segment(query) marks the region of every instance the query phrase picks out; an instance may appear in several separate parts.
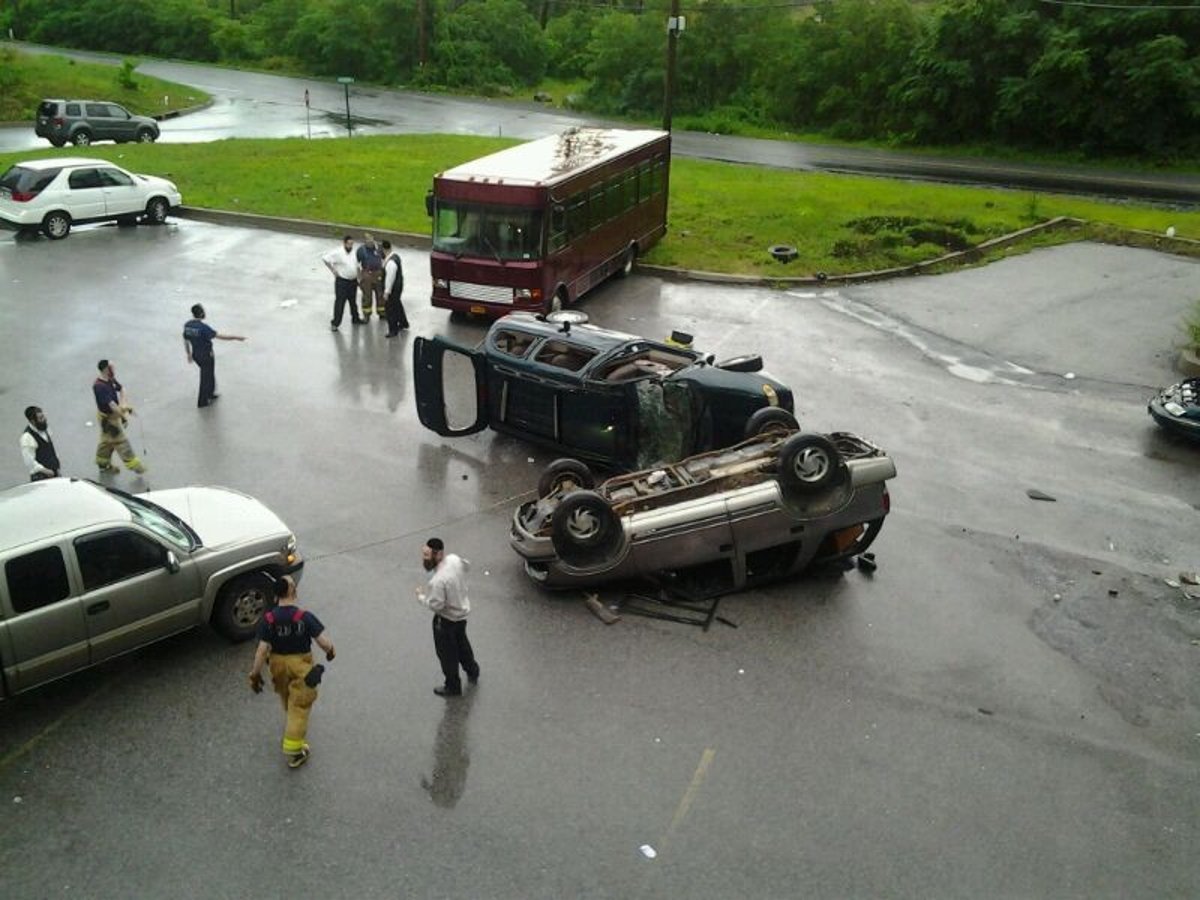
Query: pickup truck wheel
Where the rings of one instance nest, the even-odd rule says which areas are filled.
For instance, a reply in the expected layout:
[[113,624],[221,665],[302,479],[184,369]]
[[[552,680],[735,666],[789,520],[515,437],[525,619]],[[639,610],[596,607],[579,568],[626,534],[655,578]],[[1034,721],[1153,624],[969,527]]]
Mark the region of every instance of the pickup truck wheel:
[[784,489],[802,494],[809,495],[834,487],[846,476],[845,467],[836,448],[830,440],[822,435],[801,433],[792,436],[784,443],[779,456],[779,476]]
[[273,606],[275,601],[274,586],[270,578],[262,573],[251,573],[233,579],[220,590],[212,615],[212,623],[215,629],[233,642],[245,641],[254,636],[258,625],[267,609]]
[[580,565],[598,564],[612,557],[618,549],[622,535],[620,522],[614,511],[600,495],[588,490],[571,492],[560,501],[553,513],[551,535],[554,548],[560,559],[569,564]]
[[784,409],[777,407],[765,407],[754,412],[747,421],[744,431],[745,439],[768,433],[785,434],[799,430],[799,425],[794,415]]
[[556,492],[578,489],[590,490],[595,486],[594,476],[586,464],[571,458],[564,458],[551,461],[538,480],[538,497],[548,497]]

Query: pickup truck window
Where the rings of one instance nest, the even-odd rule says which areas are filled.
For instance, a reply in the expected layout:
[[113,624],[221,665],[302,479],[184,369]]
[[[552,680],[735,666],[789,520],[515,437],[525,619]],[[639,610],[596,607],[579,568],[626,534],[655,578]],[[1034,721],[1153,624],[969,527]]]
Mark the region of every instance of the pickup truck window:
[[9,596],[15,613],[20,614],[53,604],[67,597],[70,591],[66,568],[61,550],[56,546],[41,549],[9,560],[5,567]]
[[116,530],[76,539],[75,548],[84,582],[84,590],[89,591],[162,567],[165,563],[166,551],[158,544],[133,531]]

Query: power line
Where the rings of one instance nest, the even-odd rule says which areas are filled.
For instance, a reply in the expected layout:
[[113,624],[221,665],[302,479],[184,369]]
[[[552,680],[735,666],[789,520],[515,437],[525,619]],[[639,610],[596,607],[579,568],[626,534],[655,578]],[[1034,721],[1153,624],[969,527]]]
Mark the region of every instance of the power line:
[[1141,11],[1145,10],[1158,11],[1200,11],[1200,4],[1183,5],[1165,4],[1100,3],[1087,0],[1038,0],[1043,4],[1067,7],[1078,7],[1122,11]]

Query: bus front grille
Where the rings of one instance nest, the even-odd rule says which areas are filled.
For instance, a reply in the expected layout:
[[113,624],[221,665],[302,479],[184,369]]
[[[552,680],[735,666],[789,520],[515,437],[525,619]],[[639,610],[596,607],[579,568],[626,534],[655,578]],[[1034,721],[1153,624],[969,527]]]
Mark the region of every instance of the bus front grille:
[[460,281],[451,281],[448,286],[451,297],[480,302],[511,305],[513,301],[513,289],[509,287],[479,284]]

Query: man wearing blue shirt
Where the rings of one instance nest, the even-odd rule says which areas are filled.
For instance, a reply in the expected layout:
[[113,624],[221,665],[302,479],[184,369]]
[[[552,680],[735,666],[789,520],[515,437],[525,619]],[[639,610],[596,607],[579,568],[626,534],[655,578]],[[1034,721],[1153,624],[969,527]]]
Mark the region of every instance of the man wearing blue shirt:
[[114,367],[108,359],[101,359],[97,366],[100,374],[93,384],[93,389],[100,432],[96,454],[96,462],[101,474],[115,474],[119,469],[111,463],[112,453],[117,453],[131,471],[138,474],[145,473],[145,467],[134,451],[123,429],[129,416],[135,413],[132,405],[127,402],[122,384],[116,379]]
[[183,330],[183,336],[188,363],[195,362],[200,369],[200,381],[197,407],[205,407],[220,396],[215,393],[215,361],[212,343],[214,339],[238,341],[245,341],[242,336],[220,334],[205,322],[205,310],[201,304],[196,304],[191,307],[193,319],[186,323]]

